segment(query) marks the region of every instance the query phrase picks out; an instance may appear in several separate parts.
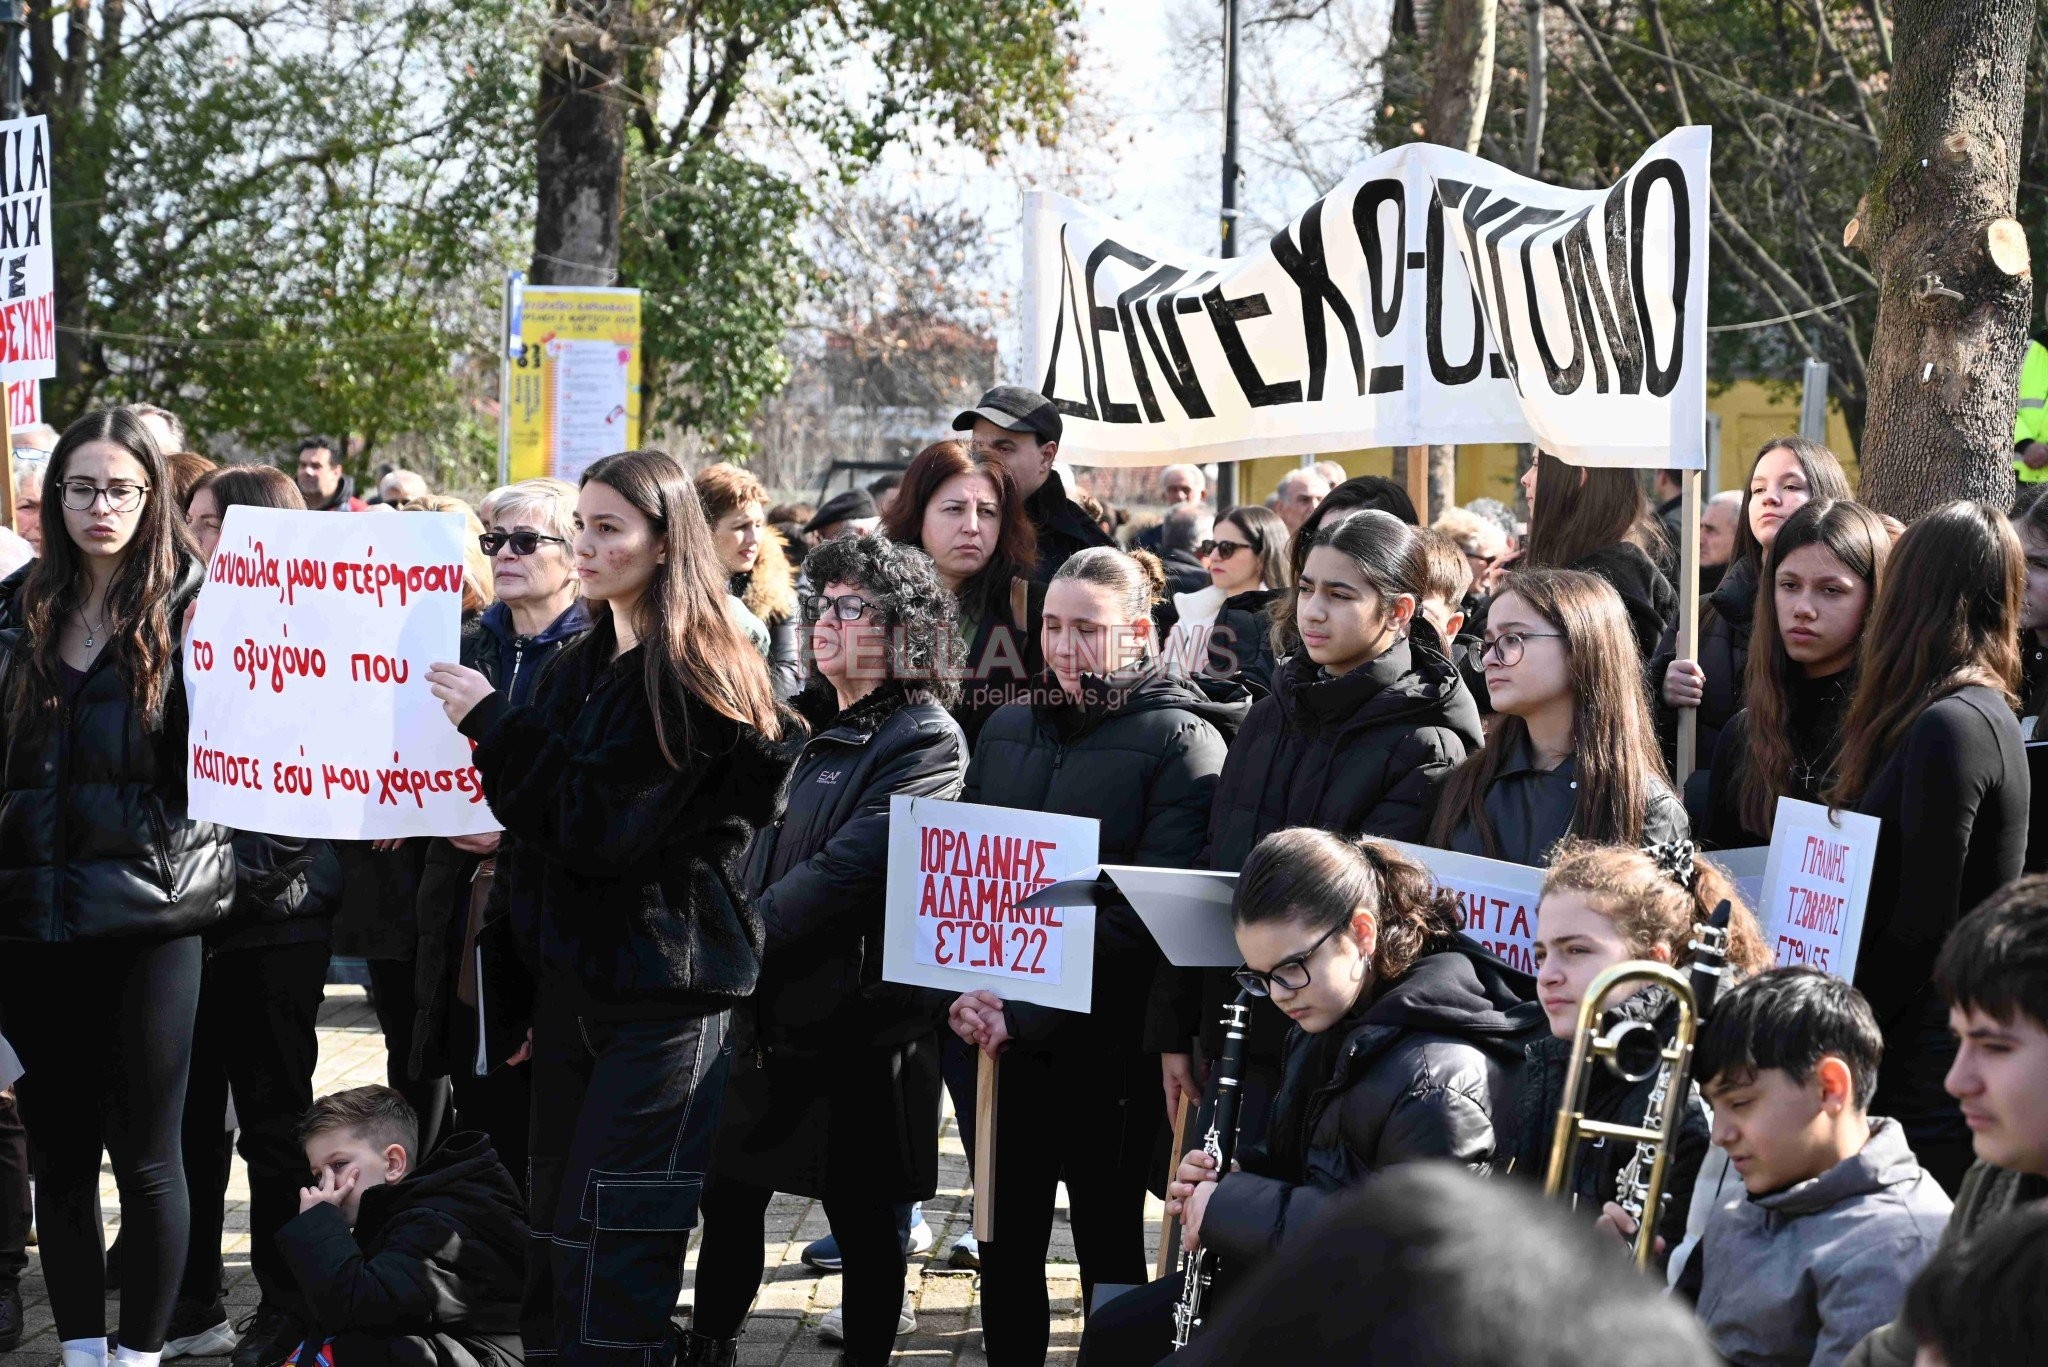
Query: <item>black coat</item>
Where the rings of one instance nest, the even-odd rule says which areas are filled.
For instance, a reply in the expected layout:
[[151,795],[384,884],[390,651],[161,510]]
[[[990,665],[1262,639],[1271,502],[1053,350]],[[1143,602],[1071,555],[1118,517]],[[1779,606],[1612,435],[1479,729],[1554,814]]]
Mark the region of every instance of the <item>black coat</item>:
[[417,1336],[432,1339],[441,1367],[465,1367],[520,1361],[519,1314],[529,1236],[520,1195],[484,1134],[466,1133],[448,1137],[403,1181],[364,1189],[353,1231],[335,1205],[318,1204],[284,1224],[275,1239],[299,1287],[312,1341],[353,1331],[378,1336]]
[[1025,509],[1034,527],[1037,541],[1037,562],[1031,577],[1037,584],[1046,585],[1065,561],[1080,550],[1096,546],[1114,546],[1114,542],[1065,491],[1059,471],[1049,471],[1044,483],[1025,501]]
[[[0,628],[0,938],[50,942],[132,936],[168,938],[200,932],[229,915],[235,896],[235,863],[229,828],[186,818],[188,712],[180,651],[173,650],[160,724],[151,731],[129,703],[128,688],[111,649],[102,651],[62,709],[58,724],[34,729],[19,727],[10,713],[16,671],[26,668],[30,645],[23,627]],[[186,557],[169,605],[174,642],[204,574],[197,561]],[[15,621],[14,602],[33,565],[0,583],[0,621]]]
[[[1153,672],[1090,682],[1093,700],[1089,706],[1053,705],[1044,689],[1035,703],[1009,705],[991,718],[975,748],[963,798],[968,801],[1099,820],[1098,863],[1188,868],[1196,861],[1228,743],[1250,704],[1240,690],[1218,702],[1179,675]],[[1092,1014],[1085,1016],[1010,1003],[1010,1032],[1024,1048],[1080,1037],[1131,1050],[1138,1048],[1145,987],[1164,958],[1133,912],[1123,906],[1097,909]]]
[[[1696,754],[1704,765],[1715,755],[1720,732],[1746,704],[1746,673],[1758,591],[1757,569],[1744,561],[1732,563],[1718,585],[1701,602],[1698,663],[1704,675],[1703,694],[1698,713]],[[1676,711],[1663,704],[1664,679],[1677,651],[1677,625],[1675,620],[1665,631],[1650,666],[1650,683],[1667,741],[1667,753],[1675,750]]]
[[689,1016],[724,1010],[755,989],[763,936],[759,916],[740,889],[738,864],[755,829],[776,818],[795,747],[733,722],[690,696],[666,727],[682,767],[665,760],[642,682],[640,645],[613,660],[614,638],[607,620],[558,655],[528,706],[516,706],[496,691],[466,715],[460,729],[477,743],[475,759],[491,809],[505,829],[492,897],[494,914],[503,913],[543,990],[581,1014],[616,1020]]
[[1448,1159],[1484,1173],[1492,1168],[1526,1048],[1548,1028],[1530,978],[1461,938],[1426,952],[1402,978],[1384,986],[1348,1018],[1318,1036],[1289,1027],[1283,1076],[1261,1144],[1238,1151],[1241,1170],[1221,1179],[1203,1217],[1202,1242],[1235,1269],[1255,1264],[1335,1197],[1379,1170],[1407,1162]]
[[[1445,845],[1453,851],[1537,867],[1547,867],[1557,844],[1574,831],[1577,797],[1576,756],[1568,756],[1557,768],[1546,771],[1536,767],[1533,751],[1524,741],[1511,755],[1486,792],[1483,803],[1496,840],[1496,849],[1487,851],[1473,822],[1461,818]],[[1645,817],[1641,843],[1647,845],[1690,836],[1690,826],[1682,804],[1667,784],[1655,780]]]
[[[1282,595],[1280,590],[1254,589],[1228,597],[1218,611],[1207,641],[1207,664],[1200,670],[1204,677],[1235,681],[1249,690],[1255,701],[1272,693],[1276,663],[1271,644],[1270,604]],[[1175,600],[1169,595],[1155,610],[1154,617],[1161,641],[1166,640],[1180,619]]]
[[[1786,777],[1786,795],[1802,801],[1818,802],[1835,763],[1842,724],[1854,692],[1857,673],[1853,668],[1819,680],[1794,679],[1788,692],[1788,730],[1795,756],[1794,768]],[[1771,830],[1755,830],[1746,825],[1741,814],[1742,790],[1747,772],[1750,711],[1738,711],[1722,729],[1712,759],[1707,802],[1706,843],[1723,849],[1769,844]]]
[[1628,613],[1642,658],[1648,662],[1655,654],[1667,628],[1677,620],[1679,607],[1677,591],[1650,557],[1630,542],[1605,545],[1574,562],[1567,568],[1596,575],[1616,589]]
[[986,722],[999,708],[1029,696],[1031,683],[1044,669],[1041,635],[1045,583],[1014,579],[1010,591],[988,607],[979,618],[968,646],[960,696],[950,710],[972,748]]
[[1188,551],[1174,551],[1160,556],[1168,593],[1195,592],[1210,586],[1213,579],[1199,559]]
[[332,844],[326,840],[279,836],[237,830],[231,836],[237,867],[235,900],[231,916],[207,929],[206,945],[217,953],[328,940],[342,895],[342,869]]
[[937,1064],[937,995],[881,982],[891,800],[896,796],[955,799],[963,789],[967,747],[957,725],[937,703],[892,684],[837,714],[822,716],[798,759],[784,816],[761,831],[748,855],[745,883],[766,928],[766,950],[758,989],[734,1011],[734,1061],[712,1167],[722,1176],[781,1191],[817,1196],[856,1192],[902,1200],[925,1199],[935,1191],[941,1082]]

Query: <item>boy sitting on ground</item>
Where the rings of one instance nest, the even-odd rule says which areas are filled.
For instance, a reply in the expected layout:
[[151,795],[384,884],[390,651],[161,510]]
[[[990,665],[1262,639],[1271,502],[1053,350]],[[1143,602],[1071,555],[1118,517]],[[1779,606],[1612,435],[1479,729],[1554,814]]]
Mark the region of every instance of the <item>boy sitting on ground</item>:
[[301,1193],[299,1215],[279,1230],[278,1243],[301,1292],[309,1330],[291,1361],[304,1367],[513,1367],[524,1361],[518,1326],[528,1234],[519,1193],[483,1134],[452,1135],[415,1167],[419,1123],[411,1107],[390,1087],[368,1085],[317,1099],[299,1128],[314,1182]]

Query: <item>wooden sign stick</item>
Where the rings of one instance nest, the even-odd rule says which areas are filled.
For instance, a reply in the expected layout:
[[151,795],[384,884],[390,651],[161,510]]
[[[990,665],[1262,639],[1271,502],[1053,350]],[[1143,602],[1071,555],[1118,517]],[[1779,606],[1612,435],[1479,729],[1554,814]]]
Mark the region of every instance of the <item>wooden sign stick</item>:
[[985,1243],[993,1240],[993,1172],[996,1154],[996,1122],[998,1083],[998,1060],[977,1049],[977,1087],[976,1092],[973,1232],[978,1242]]
[[[1185,1149],[1186,1136],[1190,1115],[1190,1101],[1184,1093],[1180,1098],[1174,1122],[1168,1169],[1168,1183],[1173,1182]],[[1169,1215],[1163,1219],[1154,1279],[1166,1278],[1172,1269],[1174,1253],[1179,1243],[1180,1221]]]

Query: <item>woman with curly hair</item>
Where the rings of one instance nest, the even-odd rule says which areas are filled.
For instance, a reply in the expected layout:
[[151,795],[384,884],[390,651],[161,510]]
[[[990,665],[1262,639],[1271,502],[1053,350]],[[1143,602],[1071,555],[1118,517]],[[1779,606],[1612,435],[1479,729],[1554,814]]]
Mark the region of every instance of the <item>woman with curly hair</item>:
[[783,820],[762,831],[750,852],[744,881],[767,933],[759,987],[734,1010],[735,1059],[703,1204],[705,1220],[685,1362],[731,1364],[744,1318],[763,1280],[765,1210],[777,1190],[821,1198],[843,1258],[845,1362],[884,1364],[894,1344],[907,1267],[897,1208],[935,1195],[941,1082],[935,1017],[916,991],[880,982],[890,803],[895,796],[956,798],[964,785],[967,742],[946,709],[956,686],[939,666],[954,627],[954,601],[923,552],[877,535],[861,535],[821,545],[805,561],[810,654],[830,693],[812,689],[801,699],[814,732],[798,760]]
[[782,533],[767,523],[768,491],[754,474],[728,463],[718,463],[697,472],[695,482],[731,592],[766,627],[769,639],[768,660],[778,700],[792,698],[805,687],[806,671],[802,656],[803,638],[794,568],[786,551]]

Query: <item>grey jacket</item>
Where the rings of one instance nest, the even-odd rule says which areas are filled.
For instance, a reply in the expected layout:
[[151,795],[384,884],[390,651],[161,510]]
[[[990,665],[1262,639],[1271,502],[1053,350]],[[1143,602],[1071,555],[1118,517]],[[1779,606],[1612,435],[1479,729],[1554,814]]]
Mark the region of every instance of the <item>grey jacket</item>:
[[1712,1210],[1703,1239],[1698,1313],[1719,1353],[1739,1367],[1837,1367],[1865,1335],[1890,1321],[1899,1311],[1909,1284],[1935,1250],[1952,1209],[1949,1197],[1918,1164],[1897,1122],[1873,1117],[1871,1137],[1862,1151],[1817,1177],[1763,1197],[1736,1194]]

